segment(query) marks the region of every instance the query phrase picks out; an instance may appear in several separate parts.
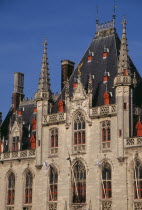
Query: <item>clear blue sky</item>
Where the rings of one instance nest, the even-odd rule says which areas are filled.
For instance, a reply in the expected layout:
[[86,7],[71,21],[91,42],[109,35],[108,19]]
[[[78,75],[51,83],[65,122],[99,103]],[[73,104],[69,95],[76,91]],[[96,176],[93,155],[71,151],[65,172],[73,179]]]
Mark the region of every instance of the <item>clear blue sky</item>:
[[[43,41],[45,36],[47,37],[48,45],[48,51],[49,65],[52,85],[51,86],[53,92],[60,91],[60,61],[63,59],[69,59],[78,63],[81,58],[88,47],[95,33],[96,6],[99,5],[99,18],[101,22],[110,20],[113,13],[113,0],[0,0],[0,111],[3,112],[3,119],[11,105],[11,99],[13,88],[13,76],[14,72],[23,72],[25,75],[25,93],[26,97],[33,97],[33,96],[37,89],[38,82],[41,66],[41,61],[43,50]],[[127,27],[129,53],[137,68],[142,75],[142,67],[141,63],[142,59],[142,26],[141,22],[142,18],[142,0],[117,0],[117,11],[116,26],[119,36],[121,36],[121,22],[123,15],[126,15],[128,24]]]

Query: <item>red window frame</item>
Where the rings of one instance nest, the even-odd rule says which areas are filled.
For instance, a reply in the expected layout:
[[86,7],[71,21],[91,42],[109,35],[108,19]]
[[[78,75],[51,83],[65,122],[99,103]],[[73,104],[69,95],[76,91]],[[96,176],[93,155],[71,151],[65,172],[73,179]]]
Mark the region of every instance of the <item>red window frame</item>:
[[32,192],[33,178],[32,174],[29,170],[26,174],[25,179],[25,204],[31,204],[32,202]]
[[85,121],[84,116],[80,113],[78,113],[75,118],[74,121],[74,141],[73,143],[75,146],[80,145],[85,145],[86,140],[85,129]]
[[52,129],[51,129],[50,133],[51,132],[50,140],[50,144],[51,148],[58,148],[58,129],[56,128]]
[[111,167],[108,163],[104,163],[102,167],[102,199],[111,199],[112,197],[112,188],[111,173]]
[[12,151],[18,151],[18,146],[19,136],[15,136],[17,137],[13,137],[12,146]]
[[14,205],[15,195],[15,176],[13,172],[11,172],[8,178],[8,184],[7,199],[7,205]]
[[49,181],[49,201],[57,201],[58,197],[58,173],[56,169],[50,165]]
[[142,166],[140,162],[138,161],[136,161],[134,169],[134,199],[142,199]]
[[86,172],[84,164],[80,161],[77,161],[74,166],[73,169],[72,174],[73,172],[72,177],[72,201],[75,205],[76,202],[76,204],[81,203],[85,203],[86,201]]
[[108,121],[104,122],[102,124],[102,142],[110,142],[111,140],[111,131],[110,122],[108,126]]

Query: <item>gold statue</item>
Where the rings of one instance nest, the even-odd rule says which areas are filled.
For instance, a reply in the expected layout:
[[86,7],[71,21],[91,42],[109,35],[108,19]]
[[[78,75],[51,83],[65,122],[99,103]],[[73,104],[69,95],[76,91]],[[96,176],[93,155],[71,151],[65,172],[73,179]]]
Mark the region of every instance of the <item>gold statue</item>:
[[83,65],[83,63],[77,65],[78,69],[78,76],[81,76],[81,68]]

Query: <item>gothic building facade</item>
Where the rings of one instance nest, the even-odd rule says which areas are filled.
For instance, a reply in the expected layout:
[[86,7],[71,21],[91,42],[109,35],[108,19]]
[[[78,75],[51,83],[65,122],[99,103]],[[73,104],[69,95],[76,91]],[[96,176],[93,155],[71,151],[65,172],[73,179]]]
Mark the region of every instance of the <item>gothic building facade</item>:
[[74,210],[138,210],[142,209],[142,124],[141,120],[142,108],[142,81],[141,77],[128,54],[126,27],[126,20],[124,19],[122,25],[122,38],[119,39],[115,27],[115,17],[110,22],[100,24],[97,20],[96,27],[96,34],[87,50],[76,69],[74,69],[74,62],[67,60],[62,60],[61,80],[61,91],[60,95],[54,95],[51,90],[46,48],[47,43],[44,40],[44,48],[41,71],[39,81],[38,88],[33,100],[24,100],[24,75],[18,71],[14,75],[14,90],[12,96],[12,105],[6,117],[1,126],[0,153],[0,191],[2,192],[0,196],[0,210],[7,210]]

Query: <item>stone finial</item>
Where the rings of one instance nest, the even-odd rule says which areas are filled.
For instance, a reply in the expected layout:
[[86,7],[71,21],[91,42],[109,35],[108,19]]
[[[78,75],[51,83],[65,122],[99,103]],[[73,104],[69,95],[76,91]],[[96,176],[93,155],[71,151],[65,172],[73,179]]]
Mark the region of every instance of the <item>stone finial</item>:
[[130,71],[129,60],[128,55],[127,38],[126,29],[127,21],[126,23],[126,18],[123,18],[122,25],[123,25],[122,30],[122,37],[121,41],[120,52],[118,66],[118,73],[120,74],[124,74],[126,75],[131,72],[128,71]]
[[43,53],[42,62],[41,74],[40,75],[38,88],[38,92],[46,92],[50,91],[50,84],[49,71],[48,64],[47,59],[48,61],[47,54],[47,42],[45,38],[43,45],[44,45]]

